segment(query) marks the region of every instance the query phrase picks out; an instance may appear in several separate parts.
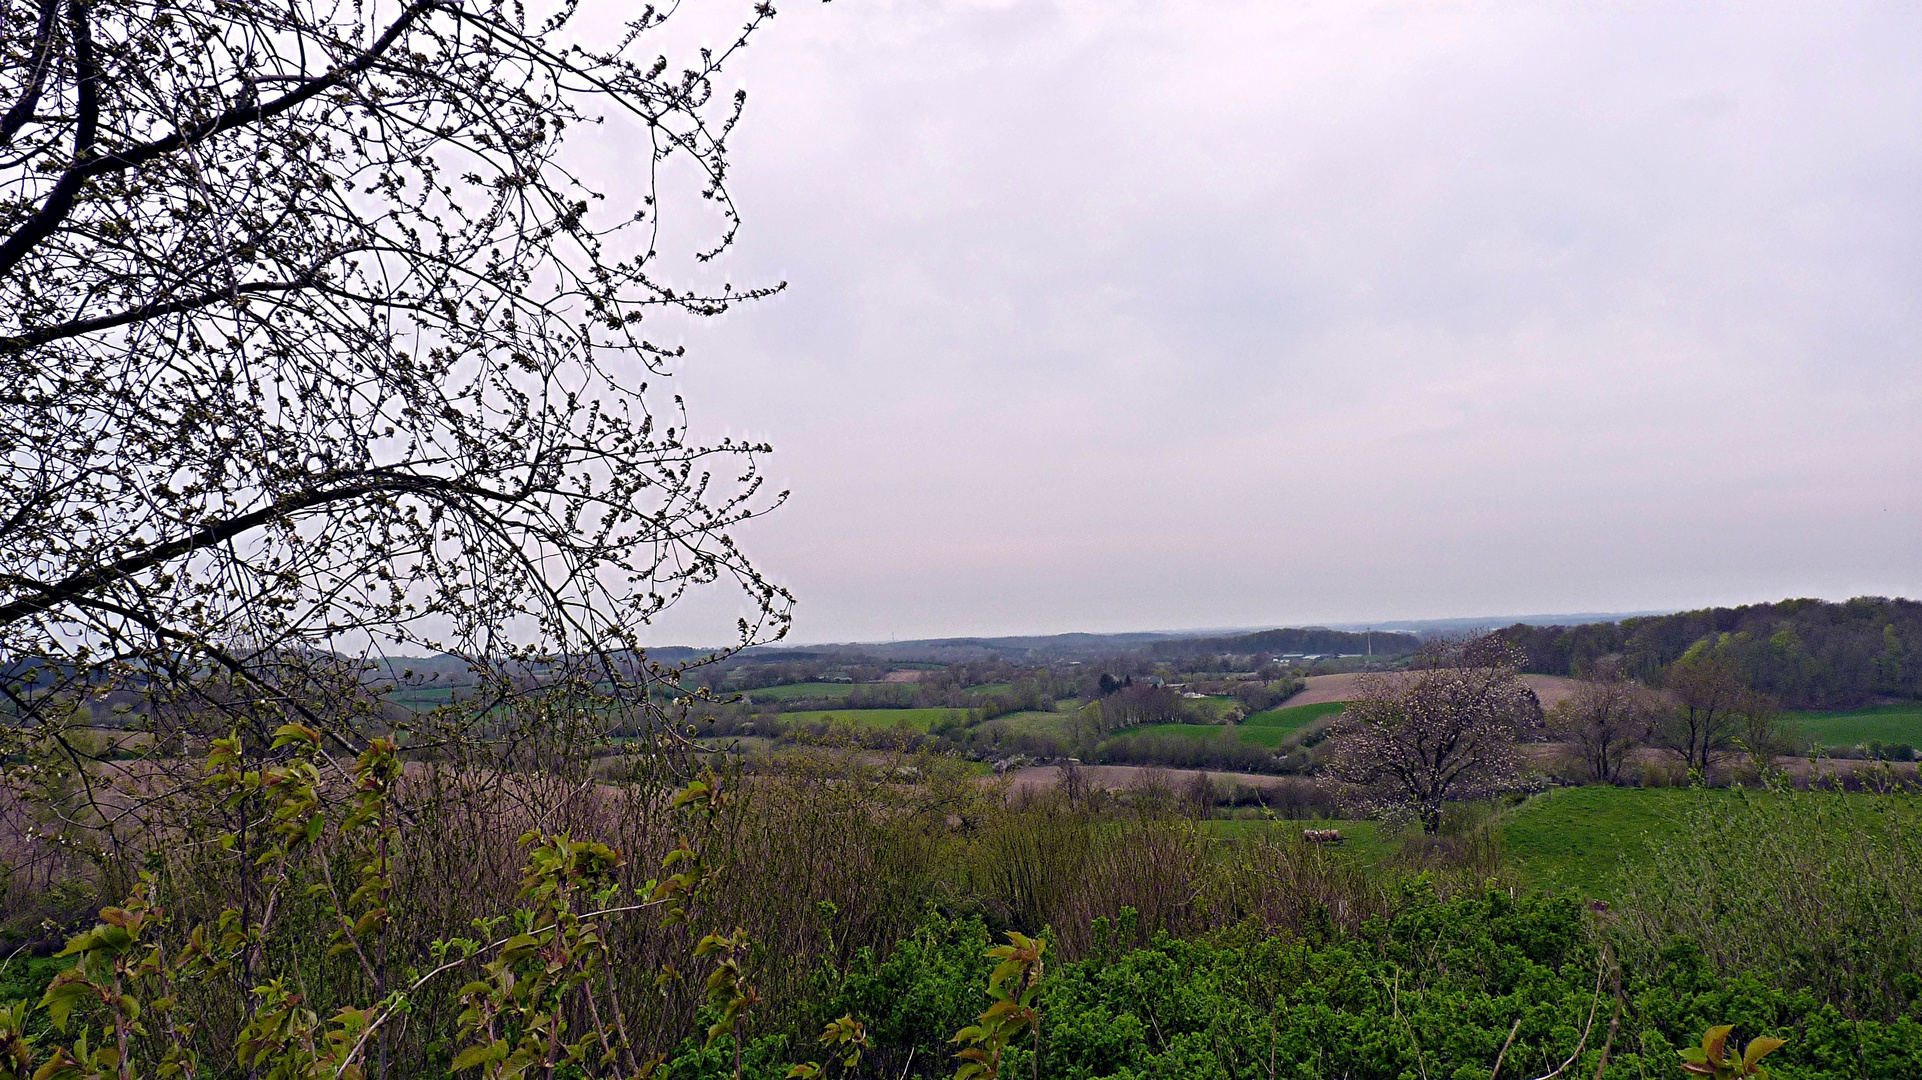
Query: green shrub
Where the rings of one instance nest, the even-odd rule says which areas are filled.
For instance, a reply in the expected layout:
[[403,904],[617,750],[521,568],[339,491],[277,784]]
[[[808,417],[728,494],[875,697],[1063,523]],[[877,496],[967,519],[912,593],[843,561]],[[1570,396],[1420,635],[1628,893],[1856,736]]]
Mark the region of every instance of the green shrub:
[[[1576,1057],[1565,1075],[1595,1076],[1605,1043],[1610,1053],[1603,1080],[1682,1077],[1680,1050],[1699,1044],[1710,1025],[1731,1024],[1742,1043],[1759,1035],[1789,1039],[1769,1060],[1776,1080],[1815,1080],[1922,1075],[1922,1025],[1911,1019],[1852,1022],[1805,990],[1783,990],[1751,975],[1723,978],[1693,946],[1674,945],[1644,968],[1623,968],[1620,1028],[1608,1038],[1613,994],[1591,919],[1575,900],[1492,891],[1441,902],[1415,884],[1404,890],[1405,910],[1346,934],[1327,924],[1303,934],[1221,933],[1193,942],[1159,935],[1142,948],[1115,947],[1113,938],[1084,960],[1050,966],[1043,994],[1040,1075],[1069,1080],[1262,1080],[1272,1077],[1485,1078],[1512,1030],[1502,1076],[1539,1076]],[[934,915],[886,956],[863,949],[833,992],[810,1006],[814,1017],[853,1016],[867,1023],[866,1067],[876,1076],[947,1077],[957,1067],[949,1037],[991,1002],[982,988],[994,962],[982,954],[994,943],[983,921]],[[667,1066],[674,1080],[720,1075],[726,1057],[688,1047]],[[778,1046],[796,1043],[798,1033],[761,1035],[747,1057],[764,1061],[756,1079],[781,1076]],[[1034,1065],[1026,1035],[1006,1045],[1001,1075],[1026,1076]]]
[[1749,972],[1787,990],[1805,990],[1850,1018],[1892,1020],[1908,1014],[1922,994],[1922,800],[1915,795],[1746,790],[1683,803],[1681,827],[1633,869],[1622,891],[1620,947],[1625,957],[1647,966],[1680,941],[1699,949],[1714,970],[1730,978]]

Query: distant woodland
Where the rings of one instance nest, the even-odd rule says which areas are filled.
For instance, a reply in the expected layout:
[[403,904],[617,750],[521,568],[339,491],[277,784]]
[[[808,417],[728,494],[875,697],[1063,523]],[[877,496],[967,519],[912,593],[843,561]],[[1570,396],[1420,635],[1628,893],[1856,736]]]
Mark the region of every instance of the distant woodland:
[[1922,601],[1863,597],[1838,603],[1806,598],[1575,626],[1512,626],[1499,633],[1526,653],[1525,672],[1582,677],[1604,656],[1619,655],[1628,675],[1656,682],[1662,670],[1700,642],[1709,641],[1717,654],[1738,667],[1750,687],[1776,697],[1787,708],[1811,709],[1855,707],[1882,698],[1922,698]]
[[1397,657],[1413,655],[1421,645],[1421,638],[1414,634],[1382,631],[1352,632],[1309,626],[1305,628],[1280,628],[1227,637],[1175,638],[1155,642],[1148,646],[1148,655],[1165,659],[1223,656],[1278,656],[1298,654],[1346,655],[1373,655],[1379,657]]

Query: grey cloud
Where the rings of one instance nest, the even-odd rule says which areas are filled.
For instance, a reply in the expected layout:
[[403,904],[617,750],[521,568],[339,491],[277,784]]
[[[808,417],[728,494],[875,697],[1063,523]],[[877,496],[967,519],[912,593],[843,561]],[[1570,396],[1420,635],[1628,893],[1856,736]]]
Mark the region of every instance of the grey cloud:
[[[1499,5],[1200,3],[850,3],[791,5],[732,72],[751,92],[734,185],[749,221],[725,271],[730,281],[790,280],[787,296],[685,329],[691,357],[680,380],[704,428],[773,439],[792,505],[744,534],[764,564],[799,592],[802,640],[961,632],[1047,632],[1547,610],[1618,610],[1818,594],[1922,592],[1921,336],[1922,10],[1893,5]],[[667,637],[699,637],[716,611],[695,606]]]

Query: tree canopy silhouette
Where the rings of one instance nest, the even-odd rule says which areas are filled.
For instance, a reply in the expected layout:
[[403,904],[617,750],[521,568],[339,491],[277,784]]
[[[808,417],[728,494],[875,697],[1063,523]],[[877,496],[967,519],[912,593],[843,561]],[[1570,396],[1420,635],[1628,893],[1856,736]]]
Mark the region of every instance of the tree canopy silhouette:
[[[452,652],[477,672],[471,716],[498,716],[501,701],[536,687],[588,687],[621,712],[647,708],[647,683],[666,674],[638,660],[638,632],[691,587],[726,579],[746,592],[741,643],[780,634],[790,600],[743,556],[729,529],[778,503],[756,470],[764,444],[695,440],[678,396],[663,404],[647,391],[680,353],[646,336],[653,314],[713,315],[771,288],[677,289],[656,250],[669,210],[686,205],[714,219],[686,266],[698,268],[731,244],[739,220],[726,188],[729,140],[745,101],[716,88],[720,68],[774,12],[756,4],[737,37],[678,68],[647,50],[666,15],[651,6],[591,45],[568,1],[543,18],[497,0],[184,0],[0,0],[0,649],[5,697],[19,720],[46,716],[63,688],[131,687],[173,717],[219,715],[260,732],[295,714],[349,744],[370,682],[396,674],[385,653]],[[631,206],[611,203],[567,147],[604,122],[634,134],[626,181],[645,185]]]

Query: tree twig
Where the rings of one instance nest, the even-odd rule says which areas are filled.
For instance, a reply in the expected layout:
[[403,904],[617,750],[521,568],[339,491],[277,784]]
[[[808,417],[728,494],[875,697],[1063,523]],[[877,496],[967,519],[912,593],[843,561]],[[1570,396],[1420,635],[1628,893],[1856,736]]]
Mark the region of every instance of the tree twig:
[[1498,1075],[1506,1053],[1517,1034],[1523,1018],[1518,1017],[1512,1026],[1507,1038],[1501,1047],[1490,1074],[1489,1080],[1493,1080]]

